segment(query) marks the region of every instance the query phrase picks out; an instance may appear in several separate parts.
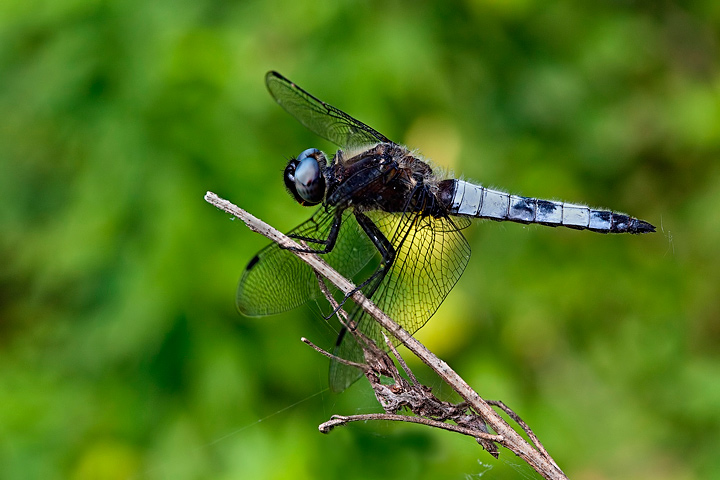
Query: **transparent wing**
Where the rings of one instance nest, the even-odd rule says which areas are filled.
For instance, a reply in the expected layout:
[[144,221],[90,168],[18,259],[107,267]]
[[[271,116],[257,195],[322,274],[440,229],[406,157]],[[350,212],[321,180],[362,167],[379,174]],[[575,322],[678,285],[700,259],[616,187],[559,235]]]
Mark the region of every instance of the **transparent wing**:
[[275,71],[271,71],[266,74],[267,88],[279,105],[311,131],[345,149],[352,149],[382,142],[387,143],[393,143],[383,135],[365,124],[355,119],[338,109],[318,99]]
[[[249,263],[239,282],[236,297],[236,304],[239,311],[246,316],[261,316],[279,313],[292,309],[319,295],[317,280],[309,266],[288,250],[280,248],[277,244],[272,243],[259,252]],[[333,250],[322,257],[334,268],[347,277],[355,275],[378,252],[349,212],[345,212],[336,244]],[[334,216],[333,212],[320,208],[311,218],[288,233],[321,241],[326,239]],[[310,248],[323,248],[318,244],[306,242]]]
[[[469,225],[469,219],[458,217],[436,219],[415,214],[393,214],[382,212],[367,213],[396,248],[396,258],[387,275],[376,284],[370,284],[363,290],[380,308],[411,334],[420,329],[436,311],[463,273],[470,256],[470,248],[461,231]],[[362,375],[357,369],[332,361],[330,371],[330,386],[335,391],[342,391]],[[356,306],[352,306],[350,313],[351,319],[357,322],[358,328],[382,348],[385,344],[382,338],[380,325]],[[352,335],[348,333],[343,338],[341,344],[337,346],[334,353],[340,357],[364,363],[362,351],[357,345]]]

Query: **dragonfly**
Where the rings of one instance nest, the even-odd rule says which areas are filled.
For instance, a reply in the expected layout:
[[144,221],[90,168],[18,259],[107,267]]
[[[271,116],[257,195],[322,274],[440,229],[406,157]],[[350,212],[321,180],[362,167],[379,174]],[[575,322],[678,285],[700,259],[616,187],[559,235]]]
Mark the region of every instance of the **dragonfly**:
[[[455,178],[445,178],[424,158],[342,111],[315,97],[275,71],[269,71],[265,78],[268,90],[277,103],[309,130],[340,147],[331,158],[317,148],[309,148],[289,160],[284,172],[284,183],[289,194],[301,205],[318,207],[310,218],[287,234],[304,244],[298,250],[322,255],[331,266],[350,279],[362,273],[358,288],[381,309],[411,334],[417,332],[433,315],[460,278],[469,261],[471,249],[462,232],[475,218],[587,230],[594,232],[642,234],[656,231],[650,223],[622,213],[594,209],[584,205],[514,195]],[[238,311],[247,316],[265,316],[290,310],[319,297],[318,281],[310,268],[289,250],[274,243],[263,249],[250,260],[239,282],[236,298]],[[358,329],[379,345],[384,345],[381,327],[358,306],[351,303],[348,313],[351,327]],[[330,390],[341,392],[361,376],[361,372],[340,362],[331,361],[329,379]],[[340,331],[333,354],[358,363],[363,363],[363,352],[353,336],[343,327]]]

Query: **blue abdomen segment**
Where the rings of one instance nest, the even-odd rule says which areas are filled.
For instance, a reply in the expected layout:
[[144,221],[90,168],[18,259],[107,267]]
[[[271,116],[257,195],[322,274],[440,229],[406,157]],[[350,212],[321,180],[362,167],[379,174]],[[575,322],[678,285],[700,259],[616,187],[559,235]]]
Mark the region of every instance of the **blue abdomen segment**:
[[601,233],[646,233],[655,231],[654,226],[646,222],[624,214],[610,211],[593,209],[588,206],[519,196],[493,190],[461,180],[455,180],[455,186],[449,210],[451,214],[504,221],[510,221],[527,224],[534,223],[556,227],[561,226],[577,229],[586,229]]

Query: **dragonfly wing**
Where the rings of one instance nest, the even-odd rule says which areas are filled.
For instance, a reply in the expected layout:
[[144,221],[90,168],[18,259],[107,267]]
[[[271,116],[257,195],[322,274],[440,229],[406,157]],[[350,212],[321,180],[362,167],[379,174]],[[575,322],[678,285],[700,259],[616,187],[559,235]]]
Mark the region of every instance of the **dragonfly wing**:
[[[259,252],[249,263],[239,282],[236,297],[236,304],[239,311],[246,316],[261,316],[280,313],[294,308],[319,295],[317,280],[311,269],[292,252],[272,243]],[[365,265],[376,252],[375,248],[360,228],[351,213],[345,211],[334,250],[322,256],[334,268],[346,276],[352,277]],[[288,233],[291,236],[306,238],[305,242],[308,248],[320,249],[324,246],[320,242],[327,239],[334,216],[332,212],[321,207],[310,219]]]
[[277,244],[272,243],[259,252],[249,263],[240,280],[236,295],[236,305],[240,313],[247,316],[262,316],[280,313],[299,306],[315,295],[312,280],[312,271],[298,257],[288,250],[280,248]]
[[[372,212],[368,214],[391,241],[396,250],[396,257],[387,275],[376,284],[370,284],[365,289],[365,293],[370,296],[374,303],[411,334],[420,329],[436,311],[463,273],[470,256],[470,248],[461,231],[469,224],[469,220],[455,217],[441,218],[423,217],[417,214],[393,214],[382,212]],[[384,344],[379,324],[354,304],[349,315],[357,324],[359,329],[383,348]],[[333,362],[330,371],[330,386],[335,391],[342,391],[362,375],[357,369]],[[363,356],[352,335],[347,333],[334,351],[337,356],[358,362],[363,362]]]
[[370,127],[338,109],[318,99],[278,73],[270,70],[266,75],[266,84],[269,91],[279,105],[311,131],[343,148],[351,149],[379,143],[393,143],[383,135]]

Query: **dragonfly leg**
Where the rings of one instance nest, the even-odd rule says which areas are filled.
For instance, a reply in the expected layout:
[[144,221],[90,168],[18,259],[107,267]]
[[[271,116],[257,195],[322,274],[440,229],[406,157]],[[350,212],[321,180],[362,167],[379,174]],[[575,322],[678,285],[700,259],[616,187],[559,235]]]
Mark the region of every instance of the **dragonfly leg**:
[[336,243],[342,222],[342,218],[343,210],[340,208],[336,208],[331,227],[326,238],[324,239],[320,239],[293,234],[289,234],[288,236],[293,239],[316,244],[323,245],[325,247],[316,249],[308,248],[288,248],[288,250],[302,253],[325,254],[332,251]]
[[[331,318],[344,304],[353,294],[363,289],[369,285],[368,289],[364,292],[367,298],[371,298],[374,293],[382,282],[395,260],[396,252],[390,241],[385,236],[370,218],[358,211],[354,211],[354,215],[362,229],[370,239],[381,255],[382,259],[378,268],[365,280],[351,291],[345,295],[343,299],[327,318]],[[338,339],[338,344],[341,342],[345,332],[343,327]],[[355,325],[350,325],[351,328],[355,328]]]
[[355,289],[352,293],[360,290],[369,284],[374,281],[370,291],[365,293],[370,297],[382,281],[394,262],[396,254],[395,249],[392,244],[369,217],[360,212],[355,211],[355,216],[358,223],[380,253],[382,258],[380,265],[373,274]]

